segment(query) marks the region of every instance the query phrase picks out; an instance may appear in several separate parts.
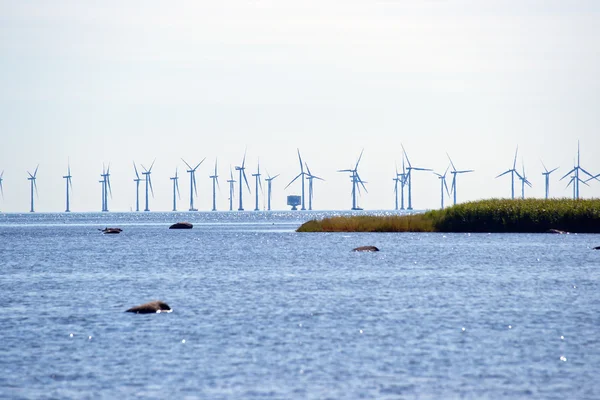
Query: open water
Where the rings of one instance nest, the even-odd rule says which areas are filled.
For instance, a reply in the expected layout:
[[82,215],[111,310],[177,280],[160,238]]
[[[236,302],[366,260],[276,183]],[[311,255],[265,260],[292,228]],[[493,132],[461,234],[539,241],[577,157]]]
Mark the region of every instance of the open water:
[[[417,399],[490,398],[599,399],[600,391],[600,252],[591,248],[600,245],[600,235],[497,234],[345,234],[300,234],[293,231],[302,221],[328,213],[201,213],[0,214],[0,398],[61,398],[318,399],[395,398]],[[166,301],[175,311],[168,314],[136,315],[124,312],[127,308],[155,299]],[[195,223],[194,230],[170,231],[167,226],[181,219]],[[358,245],[376,245],[382,250],[377,253],[358,253],[349,251]],[[115,225],[124,229],[120,235],[102,235],[97,229]]]

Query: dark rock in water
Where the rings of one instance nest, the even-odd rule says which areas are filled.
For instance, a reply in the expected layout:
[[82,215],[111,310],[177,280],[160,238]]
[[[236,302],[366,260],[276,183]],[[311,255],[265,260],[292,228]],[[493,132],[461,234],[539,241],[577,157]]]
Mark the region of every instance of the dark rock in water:
[[192,229],[194,225],[188,222],[179,222],[170,226],[169,229]]
[[373,246],[362,246],[360,247],[355,248],[351,251],[365,251],[372,252],[379,251],[379,249],[377,247]]
[[102,229],[98,229],[101,231],[105,234],[118,234],[122,232],[122,229],[120,228],[106,228]]
[[167,312],[171,312],[172,310],[167,304],[161,301],[151,301],[153,302],[146,303],[126,310],[126,312],[131,312],[139,314],[156,313]]
[[595,250],[600,250],[600,246],[598,246],[596,247],[592,248]]
[[549,230],[545,232],[547,233],[558,234],[568,234],[568,232],[555,229],[549,229]]

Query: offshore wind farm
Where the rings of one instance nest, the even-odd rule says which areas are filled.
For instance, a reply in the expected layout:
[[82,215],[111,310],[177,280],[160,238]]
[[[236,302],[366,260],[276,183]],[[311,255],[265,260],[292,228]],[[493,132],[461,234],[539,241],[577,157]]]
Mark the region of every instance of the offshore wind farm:
[[[600,295],[598,272],[600,205],[600,4],[599,0],[290,1],[146,1],[0,0],[2,34],[0,38],[0,252],[2,256],[3,340],[0,398],[80,398],[92,393],[101,398],[234,398],[247,399],[362,398],[483,398],[600,399],[600,346],[596,346]],[[156,299],[161,313],[135,314],[156,309],[134,306]]]
[[[296,149],[297,162],[300,167],[298,172],[283,189],[273,190],[272,182],[279,174],[262,179],[260,162],[257,157],[256,172],[250,174],[254,179],[254,194],[251,189],[246,174],[247,149],[240,164],[235,167],[239,178],[235,180],[231,169],[228,194],[221,194],[219,188],[217,158],[210,176],[211,187],[199,192],[196,174],[204,159],[193,167],[180,157],[189,176],[190,207],[188,211],[202,211],[233,210],[234,199],[237,195],[238,206],[236,211],[244,211],[244,192],[254,195],[252,211],[266,211],[290,209],[282,204],[287,195],[296,195],[300,196],[300,210],[313,211],[315,198],[314,180],[321,181],[320,188],[324,193],[329,181],[341,181],[339,172],[348,175],[351,185],[342,193],[336,193],[334,210],[363,210],[362,203],[372,196],[387,199],[384,206],[373,210],[421,210],[443,208],[449,204],[444,198],[448,197],[453,205],[458,203],[457,188],[457,175],[467,174],[476,175],[478,170],[472,169],[458,170],[447,152],[448,163],[443,174],[425,168],[413,166],[403,145],[399,150],[400,168],[396,160],[393,168],[386,171],[394,176],[391,183],[378,193],[370,193],[359,171],[365,150],[361,151],[352,168],[331,171],[327,180],[312,173],[307,163],[302,158],[300,150]],[[581,151],[578,145],[573,168],[562,176],[551,180],[551,174],[561,167],[548,170],[542,161],[539,173],[544,179],[537,183],[537,193],[526,195],[525,188],[535,189],[534,184],[526,177],[524,157],[519,171],[517,167],[518,146],[515,151],[511,168],[495,176],[483,177],[491,182],[510,174],[510,191],[504,189],[499,198],[523,198],[530,197],[549,198],[570,197],[574,198],[595,197],[593,188],[600,185],[600,166],[590,172],[581,166]],[[129,211],[140,211],[140,183],[143,183],[143,211],[150,212],[150,200],[155,198],[152,174],[156,159],[147,168],[141,163],[141,174],[133,161],[135,192],[127,191],[118,195],[129,198]],[[109,200],[114,201],[111,178],[115,174],[111,172],[112,161],[108,166],[103,165],[98,193],[101,198],[101,207],[95,211],[109,212]],[[28,204],[30,213],[35,212],[40,200],[37,185],[38,164],[33,173],[28,172],[29,190],[28,203],[26,197],[22,198],[22,209],[11,212],[23,212]],[[67,167],[67,174],[52,178],[45,176],[45,180],[53,179],[58,188],[57,178],[63,178],[66,185],[61,191],[64,195],[65,212],[72,212],[71,203],[80,195],[74,196],[72,186],[72,166],[69,160]],[[418,202],[413,207],[413,171],[419,171],[419,185],[428,187],[430,193],[439,184],[438,206],[429,196],[426,200],[419,195]],[[158,211],[177,211],[177,201],[180,197],[178,169],[180,165],[175,164],[175,176],[169,176],[172,185],[168,190],[170,201],[170,208],[154,208]],[[3,200],[5,191],[10,195],[13,187],[5,188],[5,169],[0,177]],[[86,177],[77,173],[78,184],[85,187]],[[580,189],[581,184],[590,189],[587,196],[582,196]],[[166,199],[165,186],[161,185],[160,199]],[[558,184],[566,178],[570,178],[562,190]],[[87,212],[94,211],[93,207],[74,210]],[[468,181],[460,186],[468,193]],[[323,198],[317,197],[316,204],[324,204]],[[262,180],[267,183],[267,191],[263,190]],[[278,207],[273,209],[272,203],[275,198]],[[521,188],[518,196],[515,188],[518,184]],[[497,185],[506,188],[506,184],[498,181]],[[479,199],[461,198],[462,202]],[[447,182],[447,174],[451,174],[451,183]],[[48,212],[60,212],[60,210],[44,210]],[[386,172],[382,171],[376,175],[383,176]],[[202,208],[197,208],[198,203],[202,204]],[[93,181],[93,175],[88,180]],[[324,210],[328,208],[315,208]]]

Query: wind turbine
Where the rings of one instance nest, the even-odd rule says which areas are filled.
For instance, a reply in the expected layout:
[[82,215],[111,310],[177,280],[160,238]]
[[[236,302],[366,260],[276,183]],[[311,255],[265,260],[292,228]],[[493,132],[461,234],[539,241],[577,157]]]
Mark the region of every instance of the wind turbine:
[[546,172],[542,172],[542,174],[545,178],[545,199],[548,199],[549,197],[549,177],[552,172],[556,171],[559,167],[557,167],[549,171],[545,166],[543,162],[541,162],[545,171]]
[[517,177],[522,178],[519,174],[516,169],[516,162],[518,150],[518,145],[515,152],[514,162],[513,163],[513,167],[495,177],[498,178],[506,174],[510,173],[511,175],[511,199],[514,199],[514,176],[517,175]]
[[579,183],[582,182],[586,183],[581,179],[579,175],[579,171],[581,171],[593,179],[598,177],[595,177],[580,166],[580,151],[579,142],[578,140],[577,162],[573,169],[571,170],[560,179],[563,179],[572,173],[574,173],[574,178],[573,182],[574,186],[574,199],[579,199]]
[[405,158],[408,165],[406,168],[407,171],[405,176],[408,186],[408,205],[407,209],[412,211],[412,170],[425,171],[432,171],[431,169],[421,168],[412,166],[403,145],[401,145],[403,152]]
[[234,189],[234,185],[236,181],[236,180],[233,179],[233,174],[230,165],[230,179],[226,181],[228,182],[230,187],[229,192],[229,211],[232,211],[233,209],[233,200],[235,191]]
[[297,175],[284,189],[284,190],[288,188],[296,179],[301,178],[302,185],[301,188],[301,210],[306,210],[305,205],[305,190],[304,175],[306,175],[306,172],[304,172],[304,167],[299,150],[298,148],[297,151],[301,170],[300,174]]
[[351,172],[352,188],[352,206],[351,210],[362,210],[362,208],[358,207],[357,202],[357,191],[361,191],[360,190],[359,184],[363,186],[364,190],[367,191],[363,181],[360,177],[358,173],[358,166],[361,160],[364,150],[363,148],[355,165],[354,169],[337,170],[337,172]]
[[242,178],[246,185],[249,192],[250,194],[251,192],[247,179],[245,172],[245,165],[246,151],[244,154],[243,161],[241,166],[235,166],[235,170],[240,172],[239,173],[239,206],[238,211],[243,211],[243,193],[242,188],[243,190]]
[[525,185],[527,185],[532,188],[532,184],[528,181],[526,177],[524,165],[523,160],[522,162],[522,170],[523,176],[519,175],[519,179],[521,180],[522,192],[522,197],[520,198],[524,199],[525,197]]
[[446,193],[447,193],[449,197],[450,195],[446,181],[446,176],[449,169],[450,165],[449,165],[443,175],[439,174],[440,173],[432,172],[436,175],[437,175],[440,180],[441,188],[441,209],[444,209],[444,188],[446,189]]
[[112,199],[112,192],[110,182],[110,163],[105,171],[104,164],[103,165],[103,172],[101,176],[104,180],[98,181],[102,183],[102,196],[103,200],[102,209],[103,212],[108,212],[108,194],[110,193]]
[[264,180],[266,181],[268,185],[268,189],[267,200],[268,204],[267,208],[270,212],[271,208],[271,189],[272,181],[280,175],[278,174],[272,177],[267,173],[268,177]]
[[70,212],[70,193],[72,190],[72,184],[71,177],[72,179],[70,168],[70,162],[68,165],[68,172],[66,176],[63,176],[64,179],[66,179],[66,208],[65,212]]
[[257,168],[257,172],[256,174],[252,174],[253,177],[255,177],[255,207],[254,211],[259,211],[259,197],[258,193],[259,189],[259,184],[262,192],[262,184],[260,178],[261,174],[260,173],[260,163],[258,162]]
[[201,161],[193,168],[182,158],[182,160],[190,170],[185,171],[189,173],[190,173],[190,207],[189,211],[196,211],[198,210],[194,208],[194,193],[197,197],[197,191],[195,175],[196,170],[202,163],[205,159],[205,158]]
[[150,188],[151,194],[152,192],[152,197],[154,197],[151,179],[151,171],[155,162],[155,159],[149,168],[147,170],[142,163],[141,165],[144,170],[141,175],[145,175],[145,207],[144,211],[148,212],[149,210],[150,212],[149,206],[149,202],[148,189]]
[[33,174],[33,176],[28,170],[29,178],[27,178],[31,183],[31,205],[30,212],[35,212],[34,209],[34,188],[37,196],[37,190],[36,177],[39,166],[39,163]]
[[180,198],[180,194],[179,190],[178,181],[179,177],[178,176],[178,170],[176,167],[176,172],[174,177],[170,177],[170,180],[174,181],[173,182],[173,210],[171,211],[177,211],[176,202],[176,193],[178,198]]
[[452,171],[450,171],[453,176],[452,179],[451,190],[453,193],[453,203],[455,206],[457,201],[456,190],[456,180],[457,174],[467,173],[474,172],[474,170],[456,170],[455,166],[448,153],[447,154],[447,155],[450,161],[450,163],[452,167]]
[[4,197],[3,192],[3,188],[2,183],[3,179],[4,169],[0,174],[0,192],[2,196],[3,199]]
[[397,173],[397,178],[400,178],[401,187],[400,185],[401,193],[401,205],[400,209],[403,210],[405,209],[404,204],[404,189],[407,184],[407,175],[405,167],[405,163],[404,154],[402,154],[402,173],[400,174]]
[[136,181],[136,212],[139,212],[139,187],[140,183],[143,179],[140,178],[135,162],[133,162],[134,169],[135,171],[136,177],[134,180],[135,183]]
[[215,161],[214,175],[208,176],[212,179],[213,193],[213,204],[212,211],[216,211],[216,186],[220,185],[219,184],[218,182],[217,163],[217,158]]
[[309,182],[309,190],[308,188],[309,196],[308,194],[309,202],[309,210],[312,210],[313,187],[313,180],[315,179],[323,181],[325,180],[311,173],[307,163],[305,163],[305,166],[307,170],[306,178]]

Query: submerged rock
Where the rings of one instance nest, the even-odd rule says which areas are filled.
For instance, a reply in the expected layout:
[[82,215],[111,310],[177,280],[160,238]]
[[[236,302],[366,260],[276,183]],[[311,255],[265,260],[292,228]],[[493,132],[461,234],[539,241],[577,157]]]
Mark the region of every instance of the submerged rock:
[[362,246],[360,247],[355,248],[351,251],[358,251],[362,252],[364,251],[371,252],[375,252],[380,250],[377,247],[373,246]]
[[169,229],[192,229],[194,225],[188,222],[177,222],[169,227]]
[[171,312],[172,310],[167,304],[161,301],[152,301],[126,310],[126,312],[131,312],[139,314],[156,313],[167,312]]

